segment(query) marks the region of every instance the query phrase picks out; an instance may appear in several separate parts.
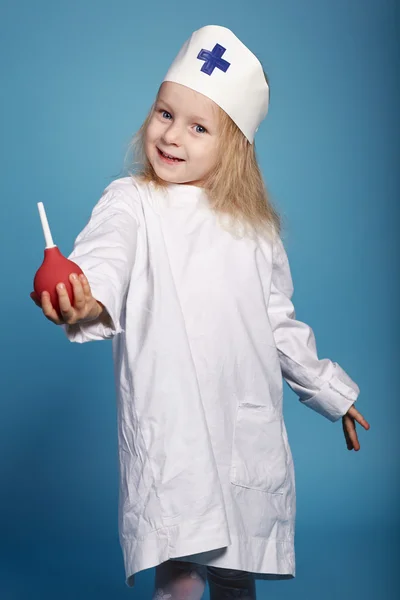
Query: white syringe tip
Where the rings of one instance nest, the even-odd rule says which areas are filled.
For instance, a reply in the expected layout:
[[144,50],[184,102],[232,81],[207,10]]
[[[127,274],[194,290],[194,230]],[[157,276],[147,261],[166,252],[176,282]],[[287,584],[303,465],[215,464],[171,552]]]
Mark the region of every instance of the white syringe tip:
[[55,246],[52,237],[47,219],[43,203],[39,202],[37,203],[40,217],[44,235],[46,244],[46,248],[53,247]]

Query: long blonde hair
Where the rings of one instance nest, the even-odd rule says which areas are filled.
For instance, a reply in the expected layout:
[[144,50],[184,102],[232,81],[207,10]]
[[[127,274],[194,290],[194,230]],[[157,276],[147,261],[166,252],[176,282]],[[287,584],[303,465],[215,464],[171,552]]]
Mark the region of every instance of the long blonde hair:
[[[217,162],[205,181],[203,186],[207,194],[210,207],[220,216],[222,224],[228,228],[231,232],[240,236],[256,234],[279,235],[281,231],[281,217],[272,204],[259,167],[256,156],[255,143],[251,144],[230,117],[218,106],[219,125],[220,129],[218,155]],[[144,142],[147,127],[153,114],[154,104],[141,127],[133,138],[128,149],[133,151],[134,159],[132,167],[136,165],[136,169],[128,174],[145,183],[152,182],[156,187],[166,188],[168,183],[158,177],[146,155]],[[266,74],[264,73],[267,83],[269,84]]]

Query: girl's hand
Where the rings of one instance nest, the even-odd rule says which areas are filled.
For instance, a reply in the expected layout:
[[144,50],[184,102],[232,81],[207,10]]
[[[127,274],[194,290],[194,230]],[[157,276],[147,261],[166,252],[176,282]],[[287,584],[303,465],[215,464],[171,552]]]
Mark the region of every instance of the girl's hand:
[[357,411],[353,404],[348,411],[342,418],[342,422],[343,430],[347,445],[347,449],[350,450],[354,449],[356,451],[360,450],[360,445],[358,439],[356,431],[355,420],[367,430],[371,427],[361,414]]
[[74,300],[74,306],[71,305],[67,291],[64,284],[58,284],[57,287],[61,317],[61,319],[51,302],[49,292],[43,291],[40,299],[35,292],[31,292],[30,296],[37,306],[42,308],[44,314],[47,319],[58,325],[65,324],[71,325],[80,322],[85,322],[95,320],[103,313],[104,307],[92,295],[89,283],[84,275],[78,275],[73,273],[68,276],[73,288]]

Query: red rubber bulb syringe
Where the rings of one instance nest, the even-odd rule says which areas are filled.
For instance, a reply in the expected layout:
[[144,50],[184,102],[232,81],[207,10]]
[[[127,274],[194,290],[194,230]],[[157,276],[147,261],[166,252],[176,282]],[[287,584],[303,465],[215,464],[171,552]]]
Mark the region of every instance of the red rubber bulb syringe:
[[36,273],[34,279],[34,290],[40,299],[42,291],[49,292],[52,305],[59,314],[59,309],[58,294],[56,288],[57,283],[64,283],[72,305],[73,303],[73,289],[68,277],[72,273],[80,274],[83,273],[81,269],[77,264],[63,256],[59,249],[53,242],[43,203],[39,201],[38,208],[46,244],[44,252],[44,259],[42,264]]

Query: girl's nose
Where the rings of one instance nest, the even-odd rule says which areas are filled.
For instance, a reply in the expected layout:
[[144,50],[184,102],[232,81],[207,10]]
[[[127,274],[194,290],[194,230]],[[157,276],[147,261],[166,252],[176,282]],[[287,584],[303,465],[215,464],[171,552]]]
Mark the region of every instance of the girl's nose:
[[176,123],[171,123],[171,125],[164,131],[163,136],[164,141],[168,144],[174,144],[178,146],[180,145],[181,141],[181,133]]

